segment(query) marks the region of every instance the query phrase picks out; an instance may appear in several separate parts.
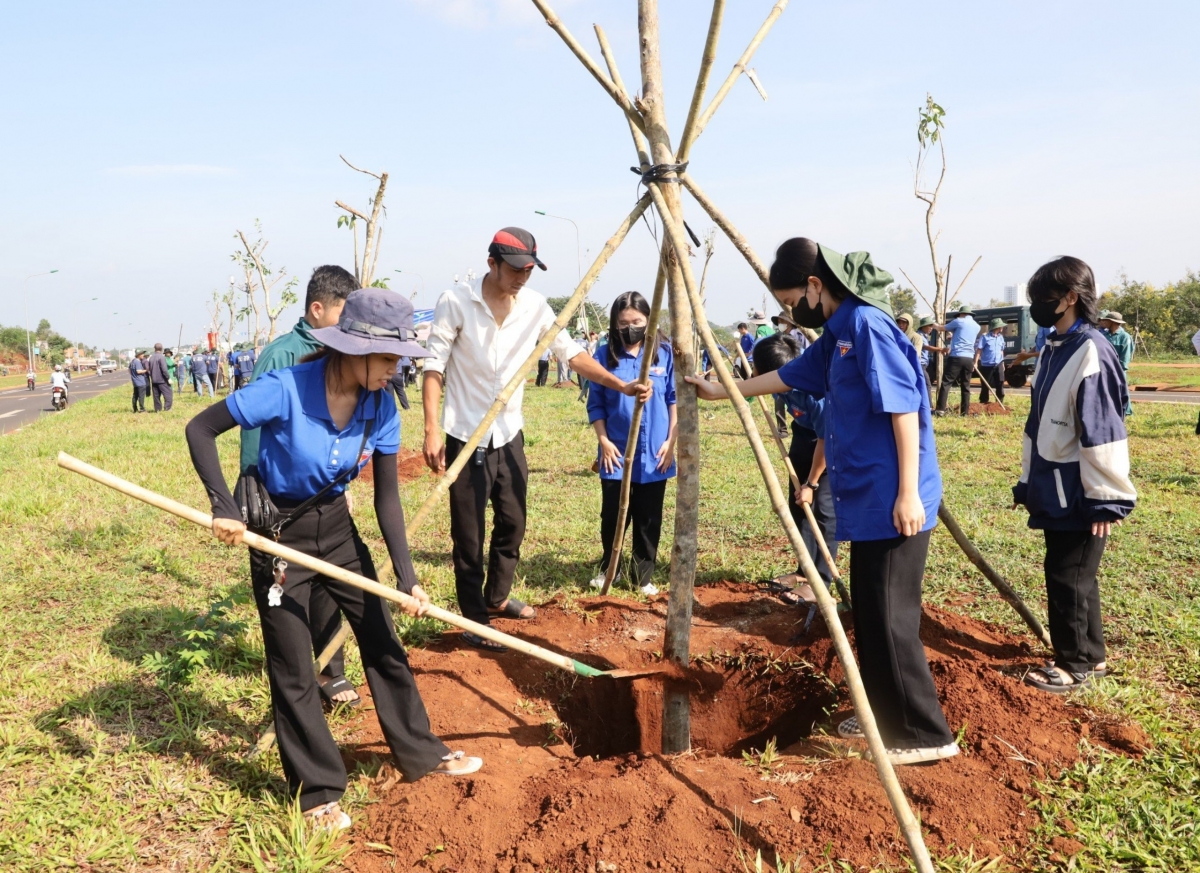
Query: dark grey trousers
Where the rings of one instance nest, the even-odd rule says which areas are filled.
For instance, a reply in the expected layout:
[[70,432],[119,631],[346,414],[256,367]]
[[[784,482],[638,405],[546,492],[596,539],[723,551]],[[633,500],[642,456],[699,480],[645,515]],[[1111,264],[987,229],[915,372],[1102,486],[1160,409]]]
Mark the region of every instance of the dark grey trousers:
[[1093,535],[1090,530],[1060,531],[1045,530],[1046,554],[1044,565],[1048,604],[1048,624],[1057,667],[1073,672],[1088,672],[1107,658],[1101,619],[1100,597],[1097,576],[1107,538]]

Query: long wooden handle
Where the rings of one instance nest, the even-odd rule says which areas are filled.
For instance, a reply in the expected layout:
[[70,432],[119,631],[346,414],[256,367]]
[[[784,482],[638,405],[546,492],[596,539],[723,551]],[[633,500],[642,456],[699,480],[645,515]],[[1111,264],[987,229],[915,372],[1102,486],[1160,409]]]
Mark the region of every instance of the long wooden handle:
[[[345,569],[313,557],[247,530],[243,535],[243,542],[250,547],[327,576],[406,607],[415,604],[415,598]],[[60,467],[80,474],[108,487],[210,530],[214,521],[210,515],[134,484],[60,451],[57,462]],[[601,676],[604,672],[565,656],[475,622],[436,606],[427,605],[423,614],[544,661],[567,671],[588,677]]]
[[995,389],[988,383],[978,366],[974,365],[973,369],[978,376],[983,386],[988,388],[990,394],[996,398],[996,402],[1002,407],[1000,408],[1007,410]]

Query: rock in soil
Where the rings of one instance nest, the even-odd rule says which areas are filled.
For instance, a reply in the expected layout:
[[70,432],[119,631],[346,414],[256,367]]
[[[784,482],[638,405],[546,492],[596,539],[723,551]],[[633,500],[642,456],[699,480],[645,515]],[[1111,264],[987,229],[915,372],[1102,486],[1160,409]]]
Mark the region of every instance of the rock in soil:
[[[805,615],[742,584],[722,583],[697,588],[690,669],[660,678],[582,680],[513,652],[497,655],[465,647],[454,631],[409,655],[435,731],[453,748],[484,757],[484,769],[469,778],[428,777],[414,783],[377,779],[349,837],[356,848],[345,862],[352,871],[427,869],[465,871],[652,869],[702,871],[740,870],[739,849],[751,859],[759,849],[767,861],[805,856],[808,870],[826,851],[857,866],[899,862],[908,855],[862,742],[837,740],[834,726],[852,711],[827,631],[818,618],[804,641],[791,643]],[[974,848],[976,856],[1015,855],[1026,847],[1038,816],[1028,807],[1035,783],[1077,760],[1079,739],[1089,730],[1089,713],[1019,682],[1025,667],[1037,661],[1030,641],[940,609],[926,608],[921,633],[950,726],[961,738],[964,753],[946,762],[897,770],[933,851]],[[545,603],[534,622],[499,621],[500,627],[599,667],[642,668],[658,663],[666,597],[645,604],[614,598],[579,599],[570,610]],[[659,754],[663,681],[681,682],[691,689],[693,752],[668,758]],[[344,750],[348,765],[388,757],[372,712],[355,715]],[[1122,751],[1144,748],[1144,738],[1106,724],[1091,736]],[[773,738],[780,753],[774,761],[760,753]],[[655,630],[655,636],[639,642],[633,630]],[[370,849],[369,843],[389,845],[392,857]],[[779,802],[752,804],[769,793]]]

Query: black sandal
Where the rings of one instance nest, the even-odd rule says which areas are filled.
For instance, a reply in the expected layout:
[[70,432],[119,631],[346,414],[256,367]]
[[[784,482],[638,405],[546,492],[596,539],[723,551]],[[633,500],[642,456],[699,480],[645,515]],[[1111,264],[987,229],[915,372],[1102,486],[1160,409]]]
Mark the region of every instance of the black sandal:
[[[318,682],[318,690],[325,703],[332,707],[342,706],[357,707],[361,705],[362,698],[344,675],[324,683]],[[353,700],[345,701],[336,701],[333,696],[347,690],[353,691],[356,695]]]
[[507,647],[501,644],[485,638],[471,632],[464,631],[461,635],[462,640],[469,645],[476,648],[497,653],[502,653],[508,651]]
[[[1024,682],[1033,687],[1046,692],[1056,694],[1064,694],[1083,689],[1089,686],[1092,678],[1097,675],[1096,671],[1091,671],[1084,673],[1079,673],[1064,670],[1056,666],[1048,665],[1032,669],[1024,678]],[[1041,672],[1048,681],[1042,682],[1031,677],[1034,672]],[[1074,681],[1068,683],[1065,678],[1068,674]]]
[[[522,620],[531,620],[537,617],[537,610],[517,599],[510,597],[505,606],[499,609],[488,609],[489,616],[503,618],[508,618]],[[532,613],[528,615],[522,614],[526,608],[532,609]]]

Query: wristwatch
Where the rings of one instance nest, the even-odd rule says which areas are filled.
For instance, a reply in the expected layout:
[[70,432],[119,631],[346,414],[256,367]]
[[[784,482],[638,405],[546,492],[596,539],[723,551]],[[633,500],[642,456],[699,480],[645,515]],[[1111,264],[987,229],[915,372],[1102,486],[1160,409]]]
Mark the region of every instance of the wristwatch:
[[805,481],[802,487],[805,487],[815,491],[818,487],[818,484],[813,483],[809,481]]

